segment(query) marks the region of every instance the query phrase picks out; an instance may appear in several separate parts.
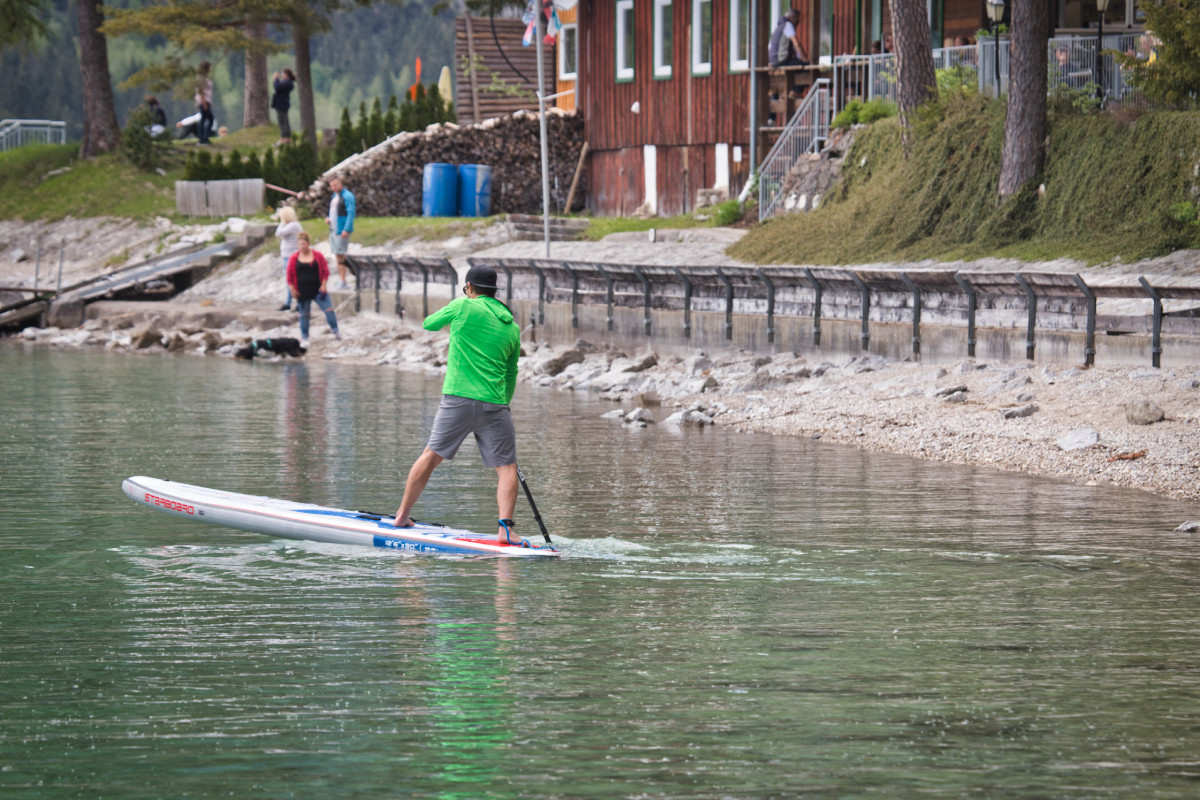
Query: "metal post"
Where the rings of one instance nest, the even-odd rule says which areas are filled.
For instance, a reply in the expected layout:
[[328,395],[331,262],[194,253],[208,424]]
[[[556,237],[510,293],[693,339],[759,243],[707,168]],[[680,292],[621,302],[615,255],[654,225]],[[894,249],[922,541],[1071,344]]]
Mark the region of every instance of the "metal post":
[[579,276],[575,269],[567,262],[563,262],[562,266],[571,276],[572,280],[571,303],[571,327],[576,330],[579,326],[578,310],[579,296]]
[[684,287],[683,304],[683,314],[684,318],[683,331],[685,338],[690,338],[691,328],[691,304],[693,292],[693,286],[691,281],[680,268],[676,267],[675,272],[682,282]]
[[819,347],[821,331],[820,324],[822,296],[823,290],[821,285],[812,272],[811,269],[805,268],[804,271],[814,291],[812,334],[812,342],[814,347]]
[[1036,316],[1036,296],[1032,287],[1023,276],[1018,273],[1015,278],[1025,291],[1027,296],[1027,309],[1026,354],[1027,360],[1034,360]]
[[355,263],[356,259],[347,256],[347,265],[350,267],[355,280],[354,290],[355,304],[355,313],[361,312],[361,297],[360,299],[361,283],[360,278],[361,270],[357,268]]
[[377,261],[373,261],[372,265],[374,276],[374,312],[379,314],[380,306],[381,274],[381,264]]
[[544,302],[546,282],[543,270],[531,260],[526,263],[532,271],[536,274],[538,281],[537,315],[535,319],[535,324],[544,326],[545,322],[544,311]]
[[400,265],[393,257],[388,256],[389,260],[394,268],[396,281],[395,292],[394,309],[397,316],[402,319],[404,318],[403,307],[401,298],[402,270]]
[[1095,52],[1095,67],[1096,99],[1103,101],[1102,66],[1102,57],[1101,53],[1102,49],[1103,25],[1104,17],[1107,6],[1107,2],[1103,3],[1104,8],[1099,10],[1098,29]]
[[750,166],[750,180],[753,180],[758,167],[757,158],[757,145],[758,89],[756,67],[757,41],[758,4],[757,0],[750,0],[750,32],[749,55],[750,85],[749,108],[749,129],[750,137],[748,154]]
[[33,288],[35,295],[38,289],[40,273],[40,265],[42,250],[42,241],[40,235],[37,240],[37,255],[35,265],[35,274]]
[[422,273],[423,314],[423,318],[429,316],[428,290],[429,278],[428,268],[425,263],[419,261],[419,266]]
[[960,273],[955,273],[954,279],[967,295],[967,353],[968,357],[974,358],[976,354],[976,318],[977,296],[976,290],[968,279]]
[[639,277],[643,285],[643,326],[645,335],[649,337],[651,334],[651,285],[649,280],[644,274],[639,267],[634,266],[634,273]]
[[1084,361],[1085,367],[1094,365],[1095,351],[1096,298],[1095,294],[1078,274],[1072,276],[1076,286],[1085,294],[1087,305],[1087,313],[1085,337]]
[[900,272],[901,278],[912,293],[913,300],[912,329],[912,353],[918,360],[920,356],[920,327],[922,304],[922,299],[920,287],[914,282],[910,278],[905,272]]
[[732,340],[732,334],[733,289],[732,284],[728,276],[719,268],[717,268],[717,274],[724,283],[726,288],[726,299],[725,322],[724,331],[726,340]]
[[868,285],[854,272],[849,273],[859,288],[861,293],[861,349],[865,351],[869,350],[869,323],[870,291]]
[[1160,369],[1162,348],[1161,343],[1161,331],[1163,311],[1161,297],[1158,292],[1143,276],[1139,276],[1139,282],[1153,302],[1152,335],[1152,366]]
[[767,342],[773,345],[775,336],[774,323],[775,297],[775,286],[769,277],[763,273],[760,269],[755,269],[756,276],[763,282],[767,289]]
[[543,51],[543,41],[545,17],[543,4],[539,2],[535,13],[536,25],[536,46],[540,145],[543,204],[543,230],[546,259],[550,257],[549,186],[548,161],[548,140],[545,104],[545,85]]
[[607,301],[607,312],[606,327],[608,331],[612,331],[614,327],[614,277],[601,265],[597,264],[596,268],[606,277],[607,285],[606,299]]
[[994,56],[994,62],[996,93],[996,98],[999,99],[1001,95],[1000,64],[999,54],[1000,50],[999,45],[999,21],[993,21],[995,55]]

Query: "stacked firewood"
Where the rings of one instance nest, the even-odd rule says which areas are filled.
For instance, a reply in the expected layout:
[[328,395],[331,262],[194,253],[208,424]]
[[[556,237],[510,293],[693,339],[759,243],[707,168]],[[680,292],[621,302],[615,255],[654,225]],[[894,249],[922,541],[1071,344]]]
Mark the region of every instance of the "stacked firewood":
[[[325,214],[330,202],[329,179],[339,176],[356,197],[358,214],[366,216],[420,216],[422,211],[422,182],[425,163],[486,164],[492,168],[491,213],[539,213],[543,209],[538,114],[520,111],[464,127],[449,123],[431,125],[423,131],[401,133],[334,166],[299,196],[298,202],[308,205],[317,215]],[[547,115],[551,211],[561,211],[572,182],[584,141],[583,118],[576,113],[551,108]],[[580,175],[575,204],[585,195],[586,175]]]

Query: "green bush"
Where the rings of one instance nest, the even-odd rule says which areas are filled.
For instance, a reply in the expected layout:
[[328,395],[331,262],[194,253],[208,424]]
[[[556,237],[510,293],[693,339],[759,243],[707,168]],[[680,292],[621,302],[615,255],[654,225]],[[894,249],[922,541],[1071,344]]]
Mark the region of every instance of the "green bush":
[[128,161],[140,169],[148,171],[152,170],[159,164],[159,156],[154,139],[147,128],[154,123],[151,114],[146,105],[141,105],[130,114],[126,127],[122,133],[121,152]]
[[846,129],[858,123],[860,112],[863,106],[863,102],[858,99],[852,99],[835,117],[832,124],[834,128]]
[[713,217],[714,224],[718,226],[725,226],[734,224],[738,222],[742,219],[742,208],[737,199],[731,199],[716,205]]
[[978,71],[973,67],[959,65],[954,67],[939,69],[935,72],[936,82],[939,92],[946,92],[951,91],[969,93],[974,93],[978,91]]
[[852,100],[836,115],[832,123],[833,127],[845,129],[857,124],[868,124],[897,114],[897,109],[895,105],[880,98],[875,98],[869,101],[864,102],[858,99]]
[[898,115],[897,108],[895,104],[886,101],[881,98],[875,98],[863,104],[858,116],[858,122],[861,124],[870,124],[878,120]]

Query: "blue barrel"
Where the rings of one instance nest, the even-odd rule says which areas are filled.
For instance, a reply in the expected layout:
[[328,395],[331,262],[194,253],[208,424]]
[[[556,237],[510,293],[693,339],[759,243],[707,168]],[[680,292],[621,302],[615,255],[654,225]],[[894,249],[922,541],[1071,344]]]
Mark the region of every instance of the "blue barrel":
[[453,164],[433,162],[425,164],[423,172],[423,193],[422,214],[427,217],[449,217],[456,216],[458,208],[458,191],[457,168]]
[[458,212],[460,216],[468,217],[489,216],[491,212],[491,169],[490,165],[474,164],[458,165]]

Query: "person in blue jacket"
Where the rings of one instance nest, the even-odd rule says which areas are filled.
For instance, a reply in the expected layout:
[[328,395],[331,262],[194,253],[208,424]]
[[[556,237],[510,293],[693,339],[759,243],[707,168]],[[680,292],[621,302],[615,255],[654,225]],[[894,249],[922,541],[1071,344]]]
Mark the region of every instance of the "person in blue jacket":
[[333,177],[330,181],[330,188],[332,192],[329,215],[326,220],[331,230],[330,246],[331,252],[336,257],[341,290],[348,288],[346,277],[347,272],[346,257],[349,239],[352,232],[356,211],[355,197],[352,192],[344,187],[341,177]]

